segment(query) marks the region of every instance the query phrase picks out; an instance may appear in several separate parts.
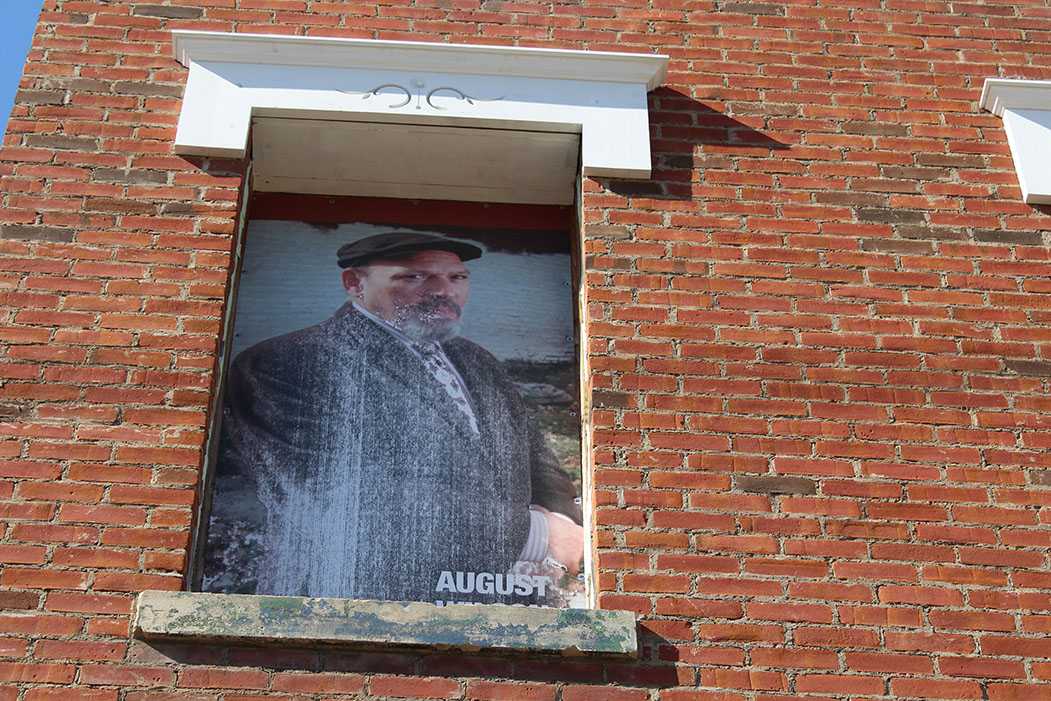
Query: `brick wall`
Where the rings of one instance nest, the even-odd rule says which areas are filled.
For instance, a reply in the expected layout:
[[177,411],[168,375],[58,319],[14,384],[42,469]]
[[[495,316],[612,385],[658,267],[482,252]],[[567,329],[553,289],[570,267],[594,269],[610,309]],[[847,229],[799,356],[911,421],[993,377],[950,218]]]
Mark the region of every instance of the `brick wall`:
[[[0,386],[0,701],[283,701],[392,698],[720,701],[1051,698],[1051,579],[1047,504],[1051,504],[1051,210],[1022,205],[999,121],[976,107],[983,76],[1051,78],[1051,2],[797,2],[392,0],[375,3],[308,0],[47,0],[1,154]],[[670,77],[651,98],[655,176],[650,183],[586,182],[588,272],[602,606],[635,609],[644,619],[642,660],[619,663],[382,651],[270,650],[145,645],[127,637],[133,591],[181,587],[242,166],[176,157],[171,146],[185,71],[170,58],[169,28],[662,51],[672,56]]]

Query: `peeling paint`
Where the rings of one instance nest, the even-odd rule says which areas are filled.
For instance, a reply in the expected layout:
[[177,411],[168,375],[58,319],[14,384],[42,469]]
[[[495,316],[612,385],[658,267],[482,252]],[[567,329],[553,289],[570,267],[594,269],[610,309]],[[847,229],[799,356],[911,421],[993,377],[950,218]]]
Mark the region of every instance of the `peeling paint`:
[[536,608],[496,605],[475,606],[463,605],[438,606],[419,602],[388,602],[278,596],[229,595],[186,592],[143,592],[138,597],[135,622],[136,636],[146,639],[209,639],[243,644],[285,642],[298,645],[320,643],[362,644],[367,643],[475,651],[487,649],[556,653],[571,655],[590,654],[628,656],[637,654],[635,618],[631,612],[581,609]]

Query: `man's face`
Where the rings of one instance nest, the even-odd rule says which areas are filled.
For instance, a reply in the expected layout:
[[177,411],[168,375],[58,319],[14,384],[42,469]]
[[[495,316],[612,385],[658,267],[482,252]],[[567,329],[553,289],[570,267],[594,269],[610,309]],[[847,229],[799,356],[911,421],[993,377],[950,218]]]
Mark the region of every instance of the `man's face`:
[[343,282],[350,295],[364,308],[387,321],[414,340],[421,341],[441,341],[456,335],[463,307],[467,301],[469,290],[469,272],[456,253],[439,250],[425,250],[399,260],[376,260],[361,267],[346,269],[343,274]]

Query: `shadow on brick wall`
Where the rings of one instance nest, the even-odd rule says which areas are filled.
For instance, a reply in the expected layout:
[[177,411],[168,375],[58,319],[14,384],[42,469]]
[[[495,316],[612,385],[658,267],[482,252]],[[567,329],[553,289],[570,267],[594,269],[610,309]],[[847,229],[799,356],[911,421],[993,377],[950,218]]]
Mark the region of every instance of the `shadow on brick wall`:
[[191,669],[201,667],[258,668],[276,672],[310,672],[421,676],[426,677],[498,679],[525,682],[587,684],[658,688],[675,686],[684,683],[672,660],[657,660],[657,651],[667,642],[640,628],[640,659],[629,660],[479,652],[473,653],[399,649],[326,648],[302,649],[278,647],[233,647],[220,645],[133,641],[128,660],[131,665],[182,665],[180,676]]
[[609,178],[595,178],[605,189],[615,194],[660,199],[690,200],[696,196],[694,189],[697,170],[697,151],[706,147],[708,159],[714,154],[723,153],[729,158],[736,156],[768,156],[771,151],[788,149],[791,145],[772,138],[748,124],[726,115],[688,96],[669,88],[659,88],[649,95],[652,175],[649,180],[624,180]]

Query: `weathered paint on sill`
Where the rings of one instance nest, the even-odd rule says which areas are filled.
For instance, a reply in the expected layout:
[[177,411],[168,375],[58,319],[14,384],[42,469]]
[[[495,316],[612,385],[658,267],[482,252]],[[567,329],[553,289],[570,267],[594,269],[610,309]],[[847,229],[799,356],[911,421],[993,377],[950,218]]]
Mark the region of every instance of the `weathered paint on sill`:
[[496,605],[475,606],[463,605],[438,606],[421,602],[386,602],[342,599],[149,591],[138,594],[135,618],[135,636],[145,639],[195,639],[242,644],[377,644],[472,651],[485,649],[551,653],[632,656],[638,651],[634,616],[631,612],[602,610],[537,608]]

